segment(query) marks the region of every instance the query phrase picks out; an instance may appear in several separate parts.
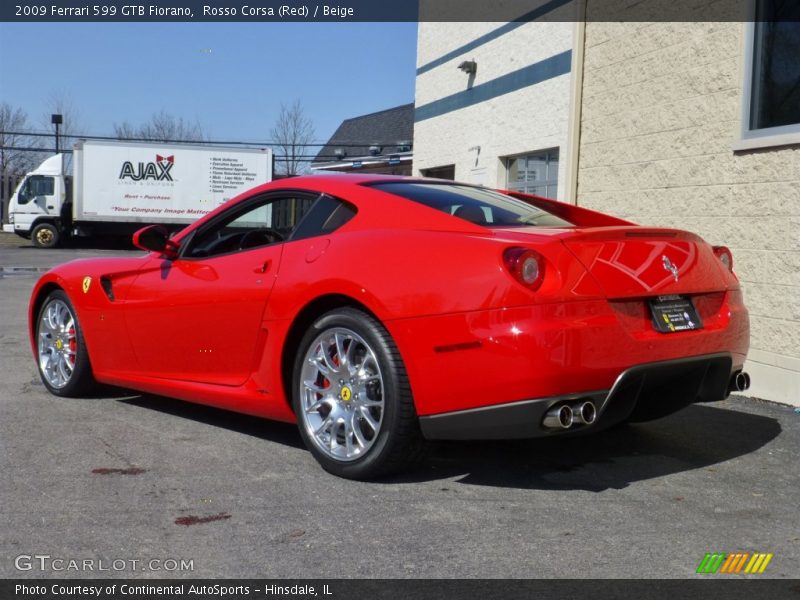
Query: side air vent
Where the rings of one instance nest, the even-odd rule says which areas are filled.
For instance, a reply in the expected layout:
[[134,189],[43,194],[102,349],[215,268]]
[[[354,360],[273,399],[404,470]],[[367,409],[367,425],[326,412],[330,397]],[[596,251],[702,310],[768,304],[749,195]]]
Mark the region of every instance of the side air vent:
[[109,299],[112,303],[115,299],[113,291],[112,282],[110,278],[106,276],[102,276],[100,279],[100,283],[102,288]]

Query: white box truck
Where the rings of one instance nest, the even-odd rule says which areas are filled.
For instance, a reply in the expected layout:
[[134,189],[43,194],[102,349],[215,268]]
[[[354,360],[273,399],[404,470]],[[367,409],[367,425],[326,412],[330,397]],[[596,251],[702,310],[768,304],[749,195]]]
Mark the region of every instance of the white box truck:
[[66,184],[63,153],[50,157],[21,181],[8,203],[9,223],[3,229],[31,239],[37,247],[53,247],[69,236],[128,235],[145,224],[160,223],[173,230],[183,227],[240,193],[272,179],[273,160],[271,149],[248,149],[194,145],[85,140],[74,145],[72,186]]

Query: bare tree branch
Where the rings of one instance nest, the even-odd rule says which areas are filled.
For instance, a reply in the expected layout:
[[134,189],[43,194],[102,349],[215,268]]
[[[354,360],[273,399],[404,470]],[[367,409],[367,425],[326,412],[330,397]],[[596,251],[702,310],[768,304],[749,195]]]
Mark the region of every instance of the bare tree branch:
[[284,156],[284,160],[279,162],[278,168],[285,176],[293,176],[303,172],[307,168],[308,162],[303,156],[305,152],[304,145],[313,142],[315,135],[314,125],[309,118],[305,116],[304,109],[300,100],[296,100],[289,106],[282,104],[278,118],[270,133],[277,146],[276,154]]
[[23,132],[28,128],[27,115],[22,109],[13,107],[4,101],[0,106],[0,177],[22,174],[32,169],[42,159],[38,153],[18,150],[13,148],[37,147],[41,145],[41,139],[37,137],[30,137],[18,132]]
[[150,120],[136,127],[125,121],[119,124],[114,124],[115,135],[119,138],[138,138],[150,141],[166,141],[170,140],[193,141],[205,141],[205,135],[199,121],[191,122],[175,116],[163,110],[153,114]]

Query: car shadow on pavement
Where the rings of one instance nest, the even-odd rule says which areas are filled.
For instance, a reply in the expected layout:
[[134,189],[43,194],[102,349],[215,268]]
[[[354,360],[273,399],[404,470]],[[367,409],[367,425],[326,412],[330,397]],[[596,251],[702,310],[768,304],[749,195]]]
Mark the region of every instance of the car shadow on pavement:
[[622,489],[634,482],[702,468],[714,471],[714,465],[754,452],[776,438],[783,430],[775,418],[707,406],[693,405],[669,417],[647,423],[625,425],[591,435],[578,437],[486,442],[439,442],[434,444],[426,462],[420,469],[403,477],[393,479],[397,483],[409,483],[457,477],[459,483],[525,489],[603,491],[609,489]]
[[246,435],[274,442],[294,448],[305,448],[295,425],[279,422],[207,406],[149,394],[138,394],[134,392],[127,392],[127,397],[117,399],[121,402],[195,421],[205,424],[226,429]]
[[[432,442],[427,458],[415,469],[403,474],[380,480],[386,484],[406,484],[457,478],[458,483],[523,489],[600,491],[624,488],[634,482],[702,468],[713,472],[717,464],[754,452],[776,438],[783,430],[775,418],[697,404],[675,414],[653,422],[622,426],[587,436],[524,440],[469,442]],[[119,390],[118,401],[188,419],[296,448],[304,448],[296,426],[168,398]]]

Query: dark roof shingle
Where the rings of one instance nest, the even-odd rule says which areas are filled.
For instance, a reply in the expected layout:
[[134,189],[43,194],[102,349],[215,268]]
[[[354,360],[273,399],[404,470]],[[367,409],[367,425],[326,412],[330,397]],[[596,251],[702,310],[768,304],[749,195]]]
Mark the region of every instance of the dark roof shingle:
[[[410,146],[413,139],[414,115],[414,103],[344,120],[327,143],[319,152],[312,162],[316,164],[336,162],[348,158],[369,156],[370,145],[382,146],[382,154],[386,155],[402,151],[397,145],[404,141]],[[334,154],[338,148],[347,152],[345,157],[339,158]]]

